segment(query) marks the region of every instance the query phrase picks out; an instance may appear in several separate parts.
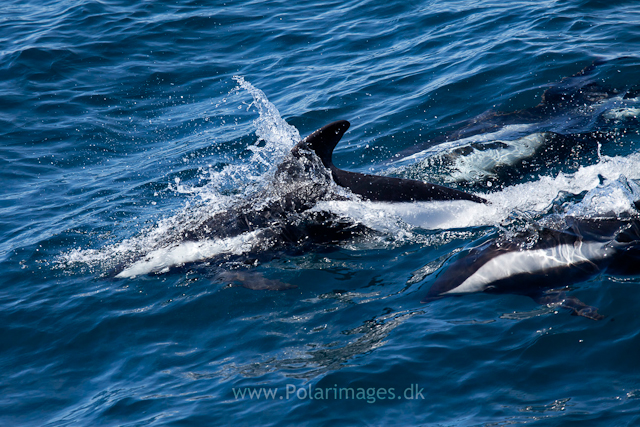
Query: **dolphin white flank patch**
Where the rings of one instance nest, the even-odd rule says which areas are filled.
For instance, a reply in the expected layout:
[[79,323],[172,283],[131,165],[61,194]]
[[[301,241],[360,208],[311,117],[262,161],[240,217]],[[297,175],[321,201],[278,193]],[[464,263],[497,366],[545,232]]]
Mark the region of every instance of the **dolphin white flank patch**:
[[237,255],[248,252],[252,249],[258,238],[259,231],[253,231],[229,238],[213,240],[195,241],[186,241],[171,247],[158,249],[151,252],[144,258],[134,263],[115,276],[118,278],[131,278],[140,275],[167,271],[172,267],[184,265],[186,263],[203,260],[218,255],[226,253]]
[[576,244],[566,244],[543,249],[509,252],[493,258],[482,266],[458,286],[442,294],[446,294],[480,292],[484,291],[490,283],[525,273],[532,274],[544,272],[556,268],[574,266],[580,264],[601,260],[610,255],[606,242],[581,242]]

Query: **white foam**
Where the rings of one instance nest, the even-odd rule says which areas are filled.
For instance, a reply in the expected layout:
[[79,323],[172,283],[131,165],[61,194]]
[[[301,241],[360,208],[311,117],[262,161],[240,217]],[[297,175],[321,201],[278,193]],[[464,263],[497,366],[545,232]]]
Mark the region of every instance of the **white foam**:
[[234,76],[233,79],[244,89],[252,95],[254,101],[246,108],[248,109],[254,106],[257,108],[259,115],[254,121],[258,138],[257,144],[264,140],[265,144],[261,146],[257,145],[248,148],[252,151],[251,163],[260,163],[265,166],[270,170],[276,167],[280,162],[289,152],[294,145],[301,140],[299,132],[295,127],[288,124],[281,116],[275,105],[269,102],[264,92],[256,88],[248,82],[241,76]]
[[619,108],[613,109],[606,111],[603,115],[604,118],[609,120],[620,121],[633,118],[637,118],[640,113],[640,108],[626,107],[622,107],[624,108]]
[[[214,239],[195,242],[181,242],[184,232],[196,229],[207,219],[237,203],[244,203],[250,195],[269,185],[277,166],[301,138],[297,129],[287,123],[262,91],[256,88],[240,76],[234,76],[238,86],[232,92],[245,92],[250,94],[253,100],[245,106],[257,109],[258,116],[253,122],[257,139],[254,145],[248,148],[251,152],[250,158],[232,162],[220,170],[211,169],[202,171],[202,177],[207,183],[202,186],[193,186],[176,178],[169,185],[172,190],[190,197],[183,208],[170,217],[162,219],[152,226],[141,230],[137,235],[114,244],[106,245],[99,249],[74,249],[60,256],[56,262],[61,267],[84,265],[109,270],[125,264],[125,269],[116,277],[131,277],[152,272],[158,272],[171,267],[202,260],[225,253],[238,254],[248,251],[259,237],[259,231],[225,239]],[[192,202],[197,197],[203,202]]]
[[252,155],[247,159],[228,159],[231,163],[226,165],[220,170],[210,168],[202,173],[208,184],[203,186],[193,187],[177,182],[174,188],[178,192],[197,196],[204,200],[215,202],[228,192],[239,193],[246,197],[264,187],[268,180],[274,173],[277,167],[295,144],[301,140],[299,132],[294,126],[288,124],[282,117],[276,106],[270,102],[264,92],[255,87],[241,76],[232,77],[239,85],[231,92],[246,92],[251,95],[252,101],[246,105],[246,110],[256,108],[258,115],[253,121],[257,138],[254,144],[246,148]]
[[634,206],[634,202],[640,200],[640,186],[634,182],[627,180],[625,176],[621,175],[617,180],[608,182],[589,190],[581,201],[571,206],[567,209],[567,215],[574,217],[591,217],[616,216],[624,213],[633,214],[637,211]]

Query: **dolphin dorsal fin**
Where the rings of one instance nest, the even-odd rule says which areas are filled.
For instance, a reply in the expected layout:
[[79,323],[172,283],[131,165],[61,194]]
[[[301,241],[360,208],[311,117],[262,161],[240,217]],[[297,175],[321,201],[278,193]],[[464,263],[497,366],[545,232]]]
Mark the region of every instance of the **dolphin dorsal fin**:
[[366,200],[384,202],[403,202],[445,200],[467,200],[482,203],[489,203],[485,199],[462,191],[426,182],[415,180],[364,174],[342,170],[336,167],[332,161],[332,155],[336,146],[350,125],[348,121],[342,120],[329,124],[314,132],[301,141],[292,149],[292,153],[299,156],[299,148],[311,150],[319,157],[326,168],[331,170],[333,180],[337,185],[347,188],[353,193],[361,196]]
[[329,168],[333,165],[332,160],[333,151],[344,134],[350,126],[349,122],[345,120],[341,120],[329,124],[319,129],[306,137],[302,142],[315,152],[317,156],[321,159],[325,167]]

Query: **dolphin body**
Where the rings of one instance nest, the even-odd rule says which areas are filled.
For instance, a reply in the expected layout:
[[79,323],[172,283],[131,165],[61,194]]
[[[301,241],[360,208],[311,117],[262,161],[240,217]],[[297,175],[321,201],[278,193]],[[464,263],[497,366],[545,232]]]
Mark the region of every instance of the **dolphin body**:
[[[483,198],[466,192],[422,181],[364,174],[346,171],[338,168],[333,164],[332,157],[334,149],[350,125],[348,121],[342,120],[327,125],[309,135],[293,147],[289,154],[278,167],[275,176],[276,195],[272,189],[257,195],[238,207],[214,215],[195,229],[187,231],[182,236],[183,240],[197,240],[213,235],[217,237],[228,237],[264,227],[271,227],[269,234],[274,239],[278,234],[288,242],[295,242],[309,239],[335,241],[363,230],[336,219],[332,214],[325,212],[307,212],[321,200],[343,200],[348,198],[331,190],[331,181],[366,200],[393,203],[424,201],[464,200],[479,203],[489,203]],[[306,221],[300,221],[300,214],[304,214]],[[267,201],[259,204],[260,199]]]
[[640,88],[636,86],[624,89],[609,88],[602,84],[603,78],[597,74],[598,69],[605,64],[618,62],[628,57],[623,57],[613,60],[596,60],[575,74],[564,78],[560,81],[546,86],[538,104],[529,108],[507,112],[491,110],[469,120],[459,123],[454,130],[439,136],[435,136],[427,141],[408,148],[399,153],[401,157],[412,155],[425,149],[439,144],[471,137],[476,135],[492,133],[511,125],[532,125],[528,132],[543,131],[549,134],[550,138],[563,139],[554,145],[558,146],[569,143],[565,138],[574,136],[580,139],[577,143],[584,143],[584,140],[597,139],[599,135],[593,134],[592,129],[595,121],[599,126],[605,125],[596,108],[594,114],[585,114],[585,110],[602,102],[616,99],[620,101],[633,99],[640,95]]
[[503,111],[493,108],[480,115],[453,125],[453,129],[433,130],[428,137],[421,142],[405,149],[387,163],[390,167],[406,166],[405,172],[410,175],[412,171],[437,170],[446,177],[446,182],[459,182],[460,188],[470,191],[499,186],[505,187],[528,181],[529,177],[559,171],[576,171],[579,167],[599,163],[601,148],[611,144],[612,135],[637,132],[639,118],[618,116],[616,112],[630,108],[637,109],[640,89],[637,84],[625,87],[609,87],[606,82],[611,81],[611,73],[622,69],[604,66],[608,63],[613,66],[627,58],[619,58],[615,60],[597,60],[577,73],[558,82],[541,86],[536,89],[542,91],[538,105],[514,111]]
[[557,304],[570,310],[573,314],[596,320],[604,318],[595,307],[589,306],[557,289],[586,279],[607,270],[615,274],[631,275],[640,273],[640,219],[585,219],[567,218],[567,227],[561,230],[543,228],[534,235],[527,233],[508,239],[495,239],[474,248],[467,255],[451,264],[436,280],[422,301],[426,303],[443,297],[474,292],[503,293],[525,295],[544,305]]
[[[329,124],[314,132],[295,145],[289,153],[278,166],[273,178],[264,190],[225,210],[214,213],[205,219],[194,215],[183,230],[175,230],[176,234],[166,236],[164,244],[157,249],[151,251],[141,259],[131,260],[132,264],[127,267],[120,266],[113,272],[116,277],[130,277],[141,274],[167,271],[164,259],[174,259],[176,265],[202,260],[198,254],[202,245],[214,238],[222,242],[220,252],[213,255],[222,261],[236,259],[239,251],[224,249],[246,241],[251,249],[240,251],[239,258],[242,262],[252,264],[261,259],[268,260],[280,251],[288,253],[302,253],[311,245],[332,243],[371,232],[367,227],[350,219],[328,212],[313,209],[320,201],[345,200],[351,198],[344,188],[366,200],[392,203],[421,201],[458,200],[487,203],[483,198],[469,193],[421,181],[363,174],[345,171],[338,168],[332,162],[333,150],[349,127],[349,122],[343,120]],[[192,257],[179,255],[175,249],[181,243],[188,252],[197,254]],[[235,276],[234,281],[243,281]]]

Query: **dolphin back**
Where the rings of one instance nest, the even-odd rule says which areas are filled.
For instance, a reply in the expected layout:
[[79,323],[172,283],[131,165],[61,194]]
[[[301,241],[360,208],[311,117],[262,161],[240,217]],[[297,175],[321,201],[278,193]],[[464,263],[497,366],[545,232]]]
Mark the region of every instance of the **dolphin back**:
[[333,152],[338,143],[351,124],[347,121],[342,120],[331,123],[312,133],[299,143],[296,148],[303,147],[310,149],[320,158],[324,166],[331,170],[333,178],[336,183],[367,200],[382,202],[444,201],[442,200],[466,200],[481,203],[489,203],[484,198],[458,190],[422,181],[364,174],[341,170],[334,165],[332,159]]

